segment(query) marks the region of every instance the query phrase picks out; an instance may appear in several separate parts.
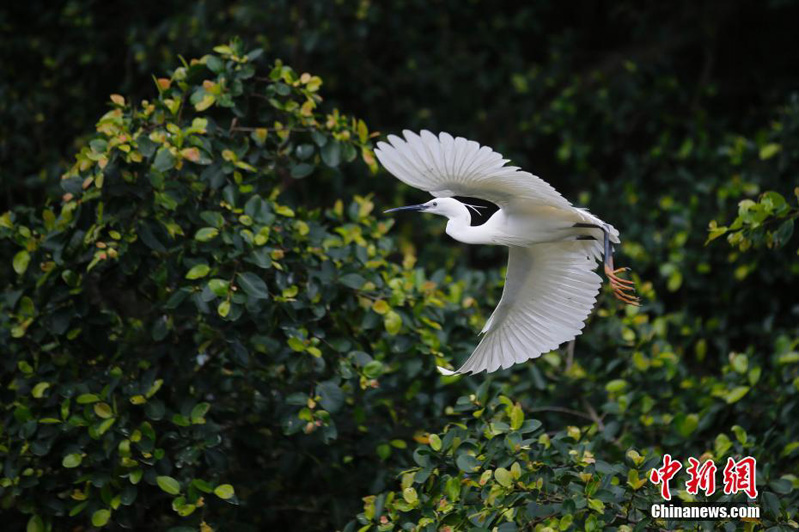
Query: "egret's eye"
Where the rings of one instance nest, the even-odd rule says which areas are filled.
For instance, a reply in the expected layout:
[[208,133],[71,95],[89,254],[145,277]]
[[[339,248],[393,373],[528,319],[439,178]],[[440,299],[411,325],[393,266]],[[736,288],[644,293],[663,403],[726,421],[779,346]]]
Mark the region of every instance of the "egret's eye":
[[437,202],[433,202],[432,206],[435,207],[437,206]]

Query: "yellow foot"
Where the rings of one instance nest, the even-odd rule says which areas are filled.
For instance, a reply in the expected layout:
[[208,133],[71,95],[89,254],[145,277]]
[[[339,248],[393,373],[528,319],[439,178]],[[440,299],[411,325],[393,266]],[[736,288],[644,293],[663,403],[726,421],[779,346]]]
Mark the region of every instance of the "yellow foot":
[[629,271],[629,268],[612,269],[609,265],[605,265],[605,272],[608,279],[613,290],[613,293],[616,298],[624,303],[636,306],[640,306],[640,299],[635,296],[635,285],[633,281],[621,278],[617,274],[621,272]]

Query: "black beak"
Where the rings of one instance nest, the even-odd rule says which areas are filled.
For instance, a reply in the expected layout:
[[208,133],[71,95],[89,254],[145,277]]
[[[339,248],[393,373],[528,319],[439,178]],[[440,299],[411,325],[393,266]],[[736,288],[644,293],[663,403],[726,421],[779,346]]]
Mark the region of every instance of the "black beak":
[[399,211],[406,211],[404,210],[413,211],[421,211],[427,208],[424,204],[419,204],[417,205],[412,205],[395,208],[384,211],[384,213],[389,213]]

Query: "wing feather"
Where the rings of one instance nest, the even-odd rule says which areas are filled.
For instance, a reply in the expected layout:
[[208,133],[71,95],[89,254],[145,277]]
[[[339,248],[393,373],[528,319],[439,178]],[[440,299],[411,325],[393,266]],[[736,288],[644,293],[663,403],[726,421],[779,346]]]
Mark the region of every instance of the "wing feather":
[[572,205],[550,185],[540,178],[515,166],[505,166],[508,161],[488,147],[460,137],[455,138],[444,132],[437,136],[426,130],[416,133],[407,130],[403,133],[404,139],[394,135],[387,136],[388,142],[379,142],[375,153],[380,162],[396,177],[409,185],[429,192],[436,197],[445,197],[458,195],[476,197],[491,201],[505,208],[528,205],[543,205],[570,209]]
[[[591,255],[591,241],[579,241],[536,245],[529,248],[511,247],[505,285],[501,301],[489,319],[484,330],[485,335],[470,357],[456,373],[492,372],[532,358],[536,358],[579,335],[595,303],[602,281],[593,270],[596,266],[596,259]],[[446,374],[454,373],[440,368]]]

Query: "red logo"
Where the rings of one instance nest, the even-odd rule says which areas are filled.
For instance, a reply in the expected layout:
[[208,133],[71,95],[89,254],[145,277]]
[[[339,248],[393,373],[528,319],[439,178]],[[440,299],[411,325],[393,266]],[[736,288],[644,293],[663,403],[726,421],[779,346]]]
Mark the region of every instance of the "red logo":
[[736,462],[732,457],[730,457],[723,471],[724,485],[724,494],[734,494],[742,491],[746,493],[749,498],[755,499],[758,494],[755,483],[756,471],[756,460],[752,457],[746,457]]
[[[737,461],[730,456],[723,471],[723,492],[728,495],[742,492],[752,499],[757,498],[758,493],[756,487],[756,459],[748,456]],[[689,465],[686,470],[689,476],[685,484],[687,493],[697,495],[701,489],[708,497],[716,491],[716,479],[717,467],[711,459],[702,463],[694,457],[688,459]],[[682,464],[678,461],[672,459],[671,455],[665,454],[663,458],[663,463],[661,467],[652,469],[649,477],[651,482],[661,486],[661,495],[666,501],[671,500],[671,492],[669,482],[682,468]]]
[[686,490],[689,494],[696,495],[700,488],[708,496],[712,495],[716,489],[716,482],[715,478],[717,467],[713,461],[708,460],[699,466],[700,462],[696,459],[692,457],[688,459],[690,465],[686,470],[690,477],[686,484]]
[[658,469],[653,469],[650,474],[650,481],[656,484],[661,484],[661,495],[666,500],[671,500],[671,495],[669,482],[677,473],[682,467],[681,463],[673,460],[669,454],[665,454],[663,458],[663,466]]

